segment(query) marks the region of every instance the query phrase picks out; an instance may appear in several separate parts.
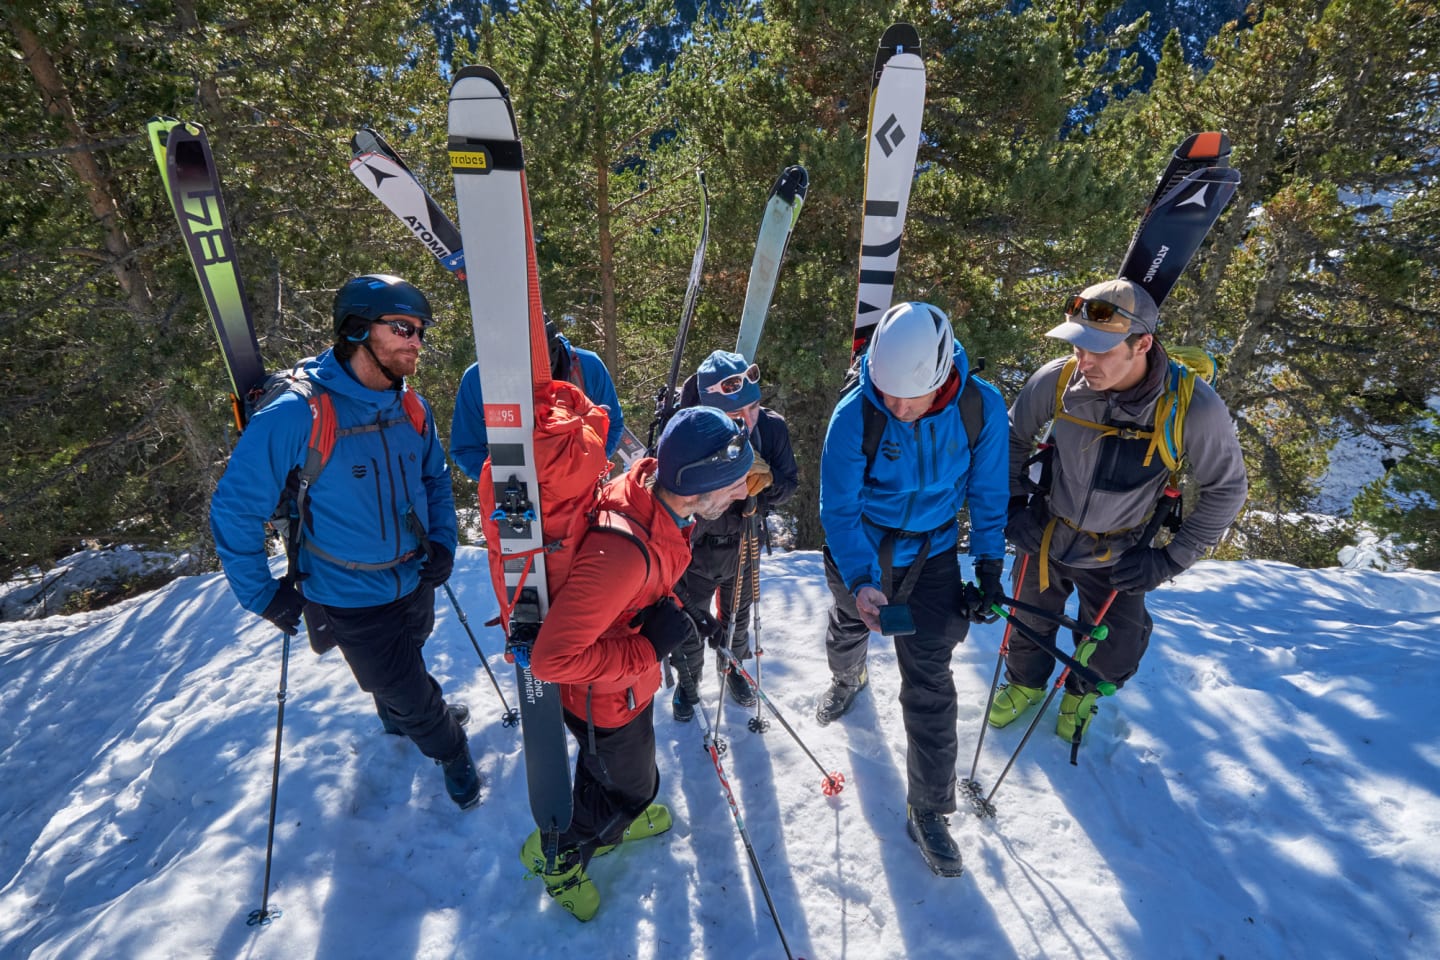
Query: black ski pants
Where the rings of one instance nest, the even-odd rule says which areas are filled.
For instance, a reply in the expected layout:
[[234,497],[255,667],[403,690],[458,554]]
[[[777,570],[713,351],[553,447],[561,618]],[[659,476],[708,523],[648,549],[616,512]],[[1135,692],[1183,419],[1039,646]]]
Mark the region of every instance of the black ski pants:
[[584,718],[565,711],[565,723],[579,745],[573,789],[573,816],[569,827],[560,835],[560,850],[578,848],[585,865],[599,846],[618,844],[630,823],[645,810],[658,794],[659,776],[655,758],[654,699],[628,723],[618,728],[591,727]]
[[[1106,639],[1099,642],[1088,664],[1096,673],[1120,686],[1133,677],[1148,646],[1153,622],[1146,609],[1144,594],[1119,593],[1111,605],[1103,622],[1110,628]],[[1040,592],[1038,564],[1033,556],[1025,566],[1023,580],[1015,585],[1015,598],[1021,602],[1055,612],[1063,612],[1070,594],[1079,593],[1079,620],[1089,623],[1111,594],[1110,567],[1077,568],[1050,560],[1048,564],[1048,590]],[[1012,630],[1006,658],[1006,677],[1010,683],[1036,688],[1046,687],[1056,662],[1050,654]],[[1058,624],[1037,615],[1017,612],[1016,619],[1053,646],[1058,632]],[[1079,695],[1090,692],[1089,687],[1072,671],[1066,678],[1067,691]],[[1021,559],[1014,564],[1016,577],[1020,574]],[[1076,645],[1086,638],[1072,633]]]
[[[735,625],[729,648],[736,659],[744,661],[751,656],[749,630],[753,600],[750,567],[736,575],[744,537],[737,535],[722,537],[702,536],[692,547],[692,560],[676,586],[676,593],[687,606],[697,606],[716,615],[723,636],[728,635],[732,620]],[[690,702],[697,702],[704,663],[704,644],[699,638],[689,637],[671,654],[671,663]],[[712,611],[711,599],[716,597],[718,590],[717,609]]]
[[442,761],[455,757],[467,744],[466,734],[447,710],[439,683],[428,673],[421,650],[434,625],[434,588],[421,584],[412,594],[387,604],[358,608],[312,605],[311,610],[319,609],[324,617],[330,634],[343,654],[360,688],[373,696],[378,710],[383,709],[401,732],[410,738],[425,756]]
[[[968,634],[969,622],[959,612],[962,585],[957,554],[949,549],[925,559],[908,599],[917,632],[893,638],[901,681],[900,700],[907,739],[907,804],[918,809],[947,813],[956,810],[957,696],[951,665],[953,650]],[[827,582],[835,601],[830,613],[826,641],[829,667],[835,679],[854,685],[865,668],[870,632],[861,619],[854,600],[826,547],[824,557]],[[892,582],[902,584],[910,568],[896,568]]]

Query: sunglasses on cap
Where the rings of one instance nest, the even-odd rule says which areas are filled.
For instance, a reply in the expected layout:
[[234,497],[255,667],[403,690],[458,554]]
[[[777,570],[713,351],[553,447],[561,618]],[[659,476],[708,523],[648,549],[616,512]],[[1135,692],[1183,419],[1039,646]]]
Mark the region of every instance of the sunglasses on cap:
[[744,432],[737,432],[723,448],[704,458],[682,466],[675,475],[675,483],[683,488],[683,478],[686,472],[692,469],[700,469],[732,462],[740,458],[749,442]]
[[1135,314],[1111,302],[1095,299],[1088,299],[1076,294],[1065,303],[1064,312],[1067,317],[1077,317],[1092,326],[1113,333],[1129,333],[1130,323],[1138,320]]
[[742,373],[729,376],[705,388],[705,392],[727,396],[738,393],[743,387],[746,382],[757,383],[760,375],[758,365],[753,363]]
[[425,326],[401,319],[382,319],[374,322],[390,327],[393,332],[402,339],[410,339],[418,335],[423,340]]

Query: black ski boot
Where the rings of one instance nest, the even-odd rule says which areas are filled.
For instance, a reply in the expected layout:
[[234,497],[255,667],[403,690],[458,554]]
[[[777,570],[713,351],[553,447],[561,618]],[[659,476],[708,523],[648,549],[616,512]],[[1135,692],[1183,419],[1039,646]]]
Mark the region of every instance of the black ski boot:
[[948,817],[935,811],[921,810],[910,807],[907,819],[907,833],[919,846],[923,858],[933,872],[941,877],[958,877],[963,873],[961,855],[948,829]]
[[837,678],[832,679],[832,683],[822,699],[816,713],[816,719],[823,726],[839,718],[849,711],[856,697],[868,684],[868,670],[863,668],[858,678],[852,683],[847,683]]
[[698,693],[692,696],[685,693],[683,686],[677,685],[672,700],[672,711],[674,719],[679,722],[686,723],[691,722],[695,716],[695,706],[699,701]]
[[726,683],[732,700],[740,706],[746,708],[754,707],[758,701],[754,689],[748,680],[736,669],[731,669],[726,678]]
[[475,768],[467,742],[456,755],[445,761],[437,761],[442,767],[446,790],[453,801],[464,811],[478,805],[481,789],[481,779]]

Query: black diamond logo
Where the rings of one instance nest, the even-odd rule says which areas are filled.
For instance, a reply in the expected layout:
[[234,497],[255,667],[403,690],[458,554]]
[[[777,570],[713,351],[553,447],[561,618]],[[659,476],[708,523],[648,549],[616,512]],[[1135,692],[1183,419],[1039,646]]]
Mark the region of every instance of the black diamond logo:
[[875,140],[888,158],[905,138],[906,134],[899,124],[896,116],[892,113],[875,133]]

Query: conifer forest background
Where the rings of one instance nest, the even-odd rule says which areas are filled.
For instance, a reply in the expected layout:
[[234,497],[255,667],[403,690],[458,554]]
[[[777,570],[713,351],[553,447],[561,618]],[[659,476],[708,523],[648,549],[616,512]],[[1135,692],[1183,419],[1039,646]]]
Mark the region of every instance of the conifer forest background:
[[[441,318],[416,381],[447,433],[456,385],[475,356],[465,292],[347,171],[350,135],[367,124],[382,132],[453,215],[453,189],[444,151],[448,76],[463,63],[488,63],[508,81],[525,145],[545,302],[576,344],[599,351],[614,374],[629,424],[643,440],[668,362],[699,224],[695,168],[705,169],[712,202],[711,241],[685,367],[733,341],[768,186],[788,163],[804,164],[811,180],[758,354],[766,403],[788,417],[804,481],[791,506],[796,546],[818,546],[818,449],[848,361],[857,269],[869,81],[876,40],[892,21],[917,25],[929,74],[924,133],[894,297],[936,302],[1009,401],[1033,369],[1061,351],[1044,337],[1066,295],[1114,273],[1169,151],[1194,130],[1228,130],[1242,186],[1162,311],[1162,341],[1205,345],[1224,361],[1218,389],[1234,413],[1251,474],[1251,503],[1221,554],[1329,565],[1347,525],[1307,521],[1332,443],[1369,438],[1386,461],[1353,504],[1353,519],[1404,539],[1414,565],[1440,569],[1440,193],[1432,189],[1440,159],[1440,3],[1423,0],[1098,0],[876,2],[579,0],[323,3],[312,0],[13,0],[0,15],[0,360],[0,572],[50,562],[91,540],[186,548],[208,558],[207,502],[235,438],[222,362],[144,132],[147,118],[169,114],[205,125],[216,157],[262,351],[273,369],[325,348],[334,289],[356,273],[395,272],[425,289]],[[473,486],[456,476],[458,503],[473,504]]]

